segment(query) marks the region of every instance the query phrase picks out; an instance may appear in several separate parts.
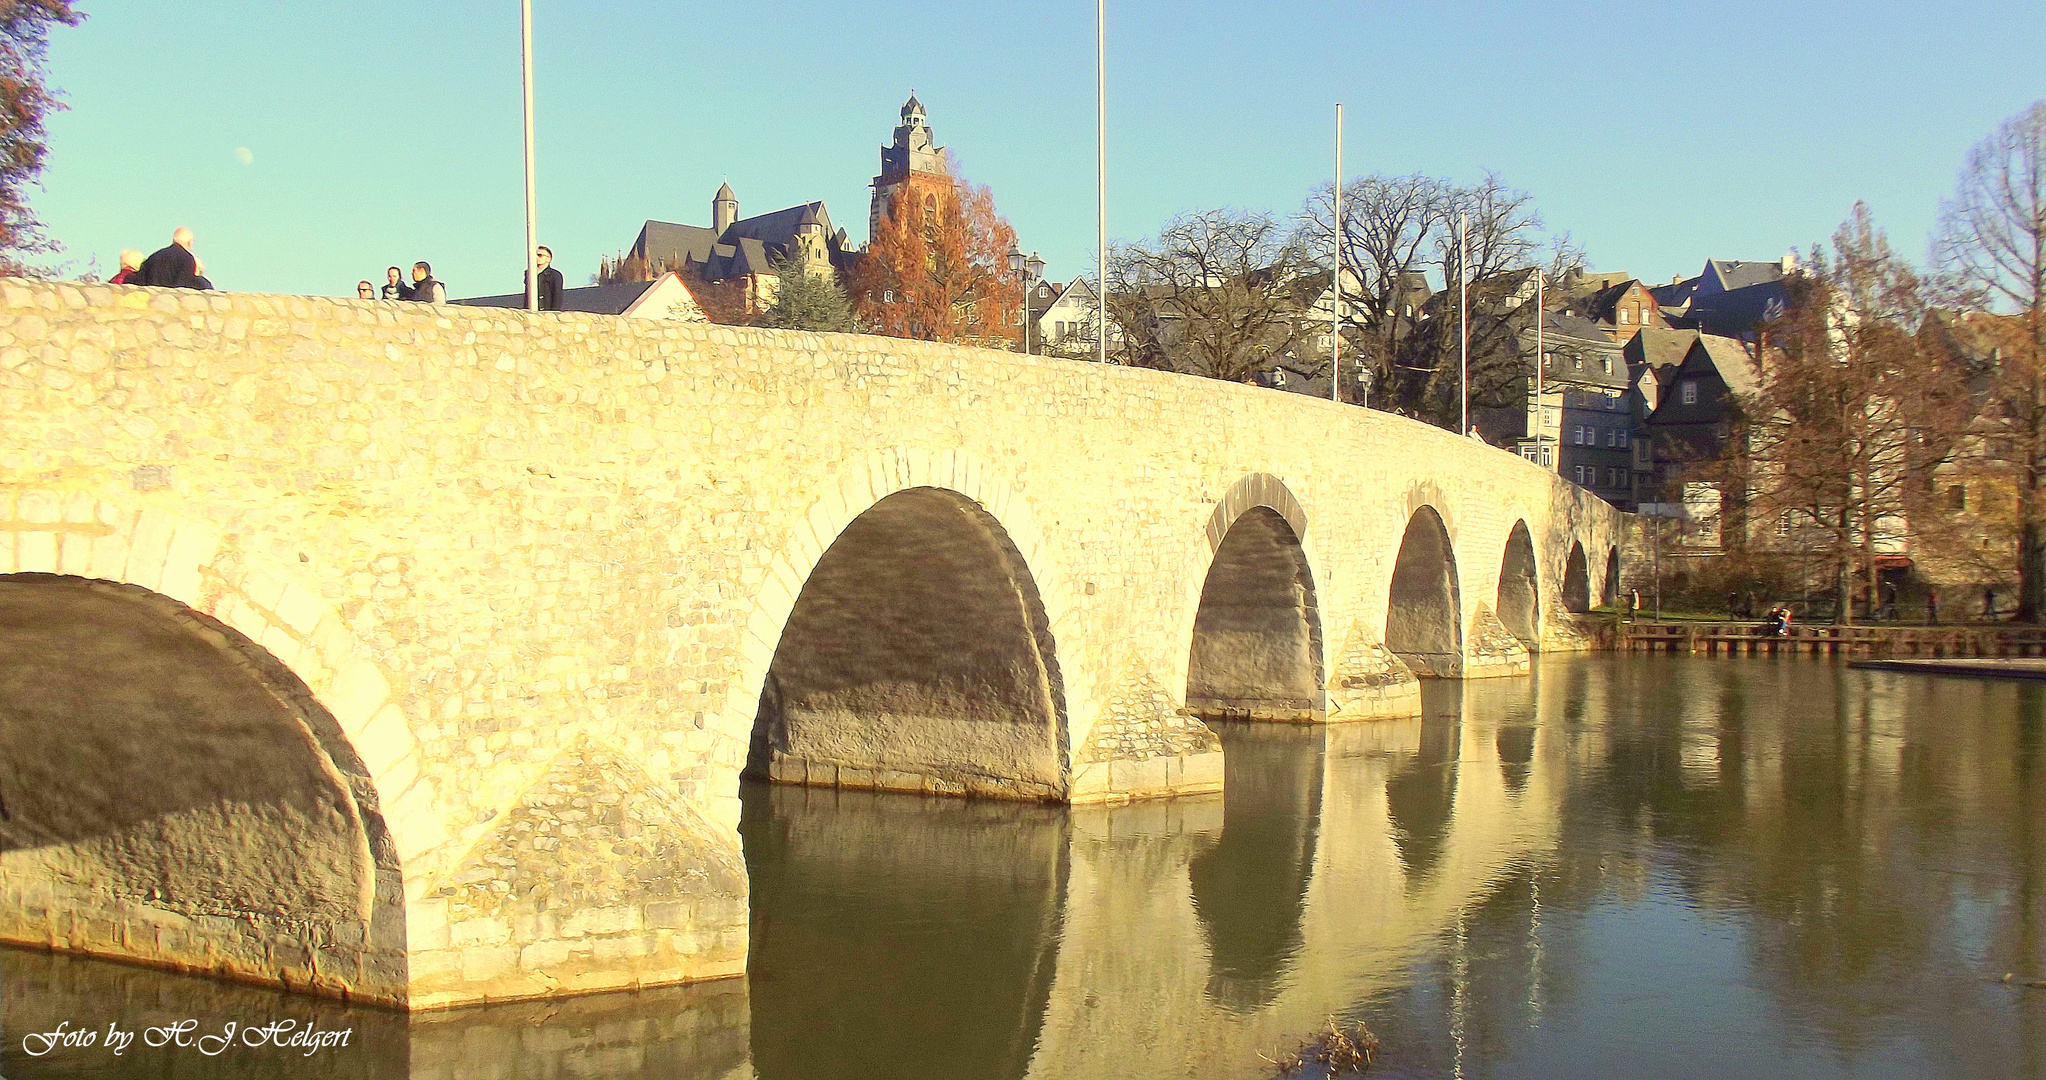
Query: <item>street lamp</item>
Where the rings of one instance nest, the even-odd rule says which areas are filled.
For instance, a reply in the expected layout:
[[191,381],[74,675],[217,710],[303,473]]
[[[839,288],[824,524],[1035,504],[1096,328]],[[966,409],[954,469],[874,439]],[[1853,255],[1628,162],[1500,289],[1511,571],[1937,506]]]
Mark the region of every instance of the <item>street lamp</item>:
[[1018,275],[1023,283],[1021,313],[1023,327],[1022,340],[1022,351],[1027,355],[1031,353],[1030,344],[1030,295],[1046,264],[1034,250],[1027,257],[1013,244],[1007,255],[1009,269]]

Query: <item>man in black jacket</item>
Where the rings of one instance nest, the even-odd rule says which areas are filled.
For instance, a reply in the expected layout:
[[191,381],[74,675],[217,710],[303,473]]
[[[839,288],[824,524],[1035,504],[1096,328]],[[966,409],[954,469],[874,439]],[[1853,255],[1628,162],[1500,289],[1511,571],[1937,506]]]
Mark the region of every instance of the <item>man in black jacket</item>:
[[447,298],[444,284],[433,278],[430,266],[426,261],[414,263],[412,275],[414,282],[411,299],[418,302],[429,303],[445,303]]
[[535,256],[539,271],[537,295],[537,309],[544,311],[559,311],[563,286],[563,278],[559,270],[551,267],[551,249],[541,246],[536,248]]
[[178,288],[199,288],[196,260],[191,250],[194,240],[193,232],[188,227],[180,227],[174,231],[172,244],[150,255],[127,282],[136,285]]

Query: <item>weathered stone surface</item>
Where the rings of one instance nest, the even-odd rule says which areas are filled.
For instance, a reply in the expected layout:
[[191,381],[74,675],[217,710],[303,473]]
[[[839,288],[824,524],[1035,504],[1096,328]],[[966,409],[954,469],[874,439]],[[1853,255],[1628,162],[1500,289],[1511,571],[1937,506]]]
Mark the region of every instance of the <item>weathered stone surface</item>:
[[[15,280],[0,286],[0,484],[0,573],[44,572],[150,589],[235,632],[286,671],[338,728],[314,756],[365,836],[389,845],[392,878],[365,893],[403,907],[398,966],[371,950],[348,962],[449,1003],[548,970],[562,992],[713,971],[680,957],[744,956],[744,915],[720,914],[660,947],[645,929],[618,931],[571,965],[558,938],[477,920],[457,948],[449,889],[507,888],[517,870],[474,860],[571,746],[632,768],[597,770],[635,799],[699,818],[727,862],[737,858],[738,785],[786,630],[829,552],[863,514],[902,491],[959,520],[872,531],[864,562],[909,579],[936,565],[942,536],[980,538],[946,549],[962,611],[1009,610],[1007,628],[966,634],[974,619],[861,623],[863,594],[839,589],[835,626],[857,626],[862,657],[896,639],[910,656],[959,656],[942,679],[871,688],[814,680],[809,738],[790,741],[778,768],[817,783],[1092,801],[1214,789],[1223,772],[1185,705],[1202,592],[1221,545],[1251,516],[1296,570],[1298,593],[1258,595],[1271,573],[1242,574],[1230,634],[1246,633],[1260,612],[1279,620],[1256,646],[1271,663],[1211,665],[1210,673],[1286,677],[1259,687],[1210,686],[1213,700],[1310,701],[1308,712],[1391,714],[1418,700],[1371,649],[1422,623],[1447,675],[1460,670],[1479,604],[1494,602],[1509,530],[1527,524],[1546,647],[1556,648],[1565,558],[1574,543],[1586,552],[1596,596],[1622,521],[1609,506],[1511,454],[1387,415],[1194,378],[899,340],[361,301],[60,286]],[[955,721],[952,703],[1007,702],[974,736],[979,772],[939,753],[898,761],[898,752],[947,742],[886,717]],[[1391,588],[1407,526],[1430,519],[1429,592]],[[20,932],[45,944],[113,935],[113,914],[78,909],[64,929]],[[614,911],[593,881],[566,874],[554,899],[577,910]],[[289,949],[258,958],[223,954],[219,969],[256,978],[291,966]]]

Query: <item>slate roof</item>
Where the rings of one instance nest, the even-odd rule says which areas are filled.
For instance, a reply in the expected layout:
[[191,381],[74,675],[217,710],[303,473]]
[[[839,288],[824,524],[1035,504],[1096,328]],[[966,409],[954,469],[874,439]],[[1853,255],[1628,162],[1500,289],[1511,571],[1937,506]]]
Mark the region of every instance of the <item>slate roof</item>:
[[[701,266],[704,279],[714,281],[741,276],[773,273],[772,263],[790,251],[800,226],[812,223],[821,227],[835,263],[843,270],[844,257],[823,202],[810,202],[735,221],[721,236],[703,227],[647,219],[632,247],[632,253],[654,265],[675,268],[690,264]],[[728,185],[720,189],[719,199],[729,197]]]
[[1681,363],[1698,336],[1696,331],[1646,326],[1629,341],[1624,350],[1630,366],[1645,366],[1653,370],[1660,379]]
[[1665,317],[1684,313],[1696,292],[1700,283],[1701,277],[1692,277],[1663,285],[1652,286],[1647,289],[1656,300]]
[[1760,376],[1757,367],[1745,348],[1739,341],[1720,336],[1700,333],[1697,345],[1701,348],[1729,389],[1740,399],[1752,398],[1759,390]]
[[1734,337],[1753,333],[1759,325],[1781,316],[1787,304],[1788,294],[1783,281],[1777,279],[1724,292],[1695,297],[1686,317],[1698,330],[1711,335]]
[[[657,279],[638,282],[620,282],[601,285],[564,289],[561,294],[561,310],[579,312],[615,315],[621,314],[657,283]],[[525,293],[520,293],[459,299],[450,302],[459,305],[487,307],[524,308],[526,301]]]
[[1578,308],[1591,318],[1609,324],[1617,324],[1616,306],[1636,283],[1636,279],[1628,278],[1597,290],[1579,303]]
[[1710,260],[1710,265],[1714,268],[1721,283],[1727,292],[1769,282],[1781,281],[1783,268],[1779,262],[1769,261]]
[[[1618,344],[1596,323],[1580,315],[1566,311],[1550,311],[1545,314],[1543,350],[1551,354],[1547,374],[1550,379],[1614,388],[1624,388],[1627,383],[1627,369]],[[1531,351],[1533,344],[1532,330],[1522,333],[1522,341]],[[1611,372],[1604,363],[1589,362],[1604,356],[1612,357]]]

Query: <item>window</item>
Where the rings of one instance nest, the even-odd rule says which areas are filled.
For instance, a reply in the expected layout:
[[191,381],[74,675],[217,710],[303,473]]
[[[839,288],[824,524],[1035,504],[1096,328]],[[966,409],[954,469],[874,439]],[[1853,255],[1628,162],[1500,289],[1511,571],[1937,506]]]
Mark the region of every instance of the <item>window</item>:
[[1628,325],[1631,321],[1631,317],[1630,312],[1626,309],[1620,309],[1618,313],[1618,322],[1622,325]]
[[1608,448],[1614,448],[1618,446],[1618,428],[1606,430],[1605,445]]
[[1544,444],[1540,449],[1540,464],[1545,467],[1551,466],[1553,462],[1552,453],[1552,448]]
[[1967,509],[1966,487],[1958,484],[1948,488],[1948,499],[1949,509],[1958,511]]
[[1680,385],[1680,392],[1681,402],[1686,405],[1696,404],[1698,397],[1696,380],[1683,380]]
[[1587,467],[1580,465],[1574,467],[1574,478],[1575,482],[1581,485],[1587,482],[1586,477]]
[[1639,324],[1645,327],[1651,325],[1653,316],[1652,308],[1645,305],[1639,309]]
[[894,302],[894,295],[892,289],[884,290],[883,299],[883,303],[890,303]]
[[1602,367],[1603,373],[1609,375],[1613,373],[1613,362],[1611,356],[1606,356],[1602,358]]
[[1625,448],[1629,446],[1629,433],[1625,428],[1616,429],[1617,439],[1617,446],[1621,448]]

